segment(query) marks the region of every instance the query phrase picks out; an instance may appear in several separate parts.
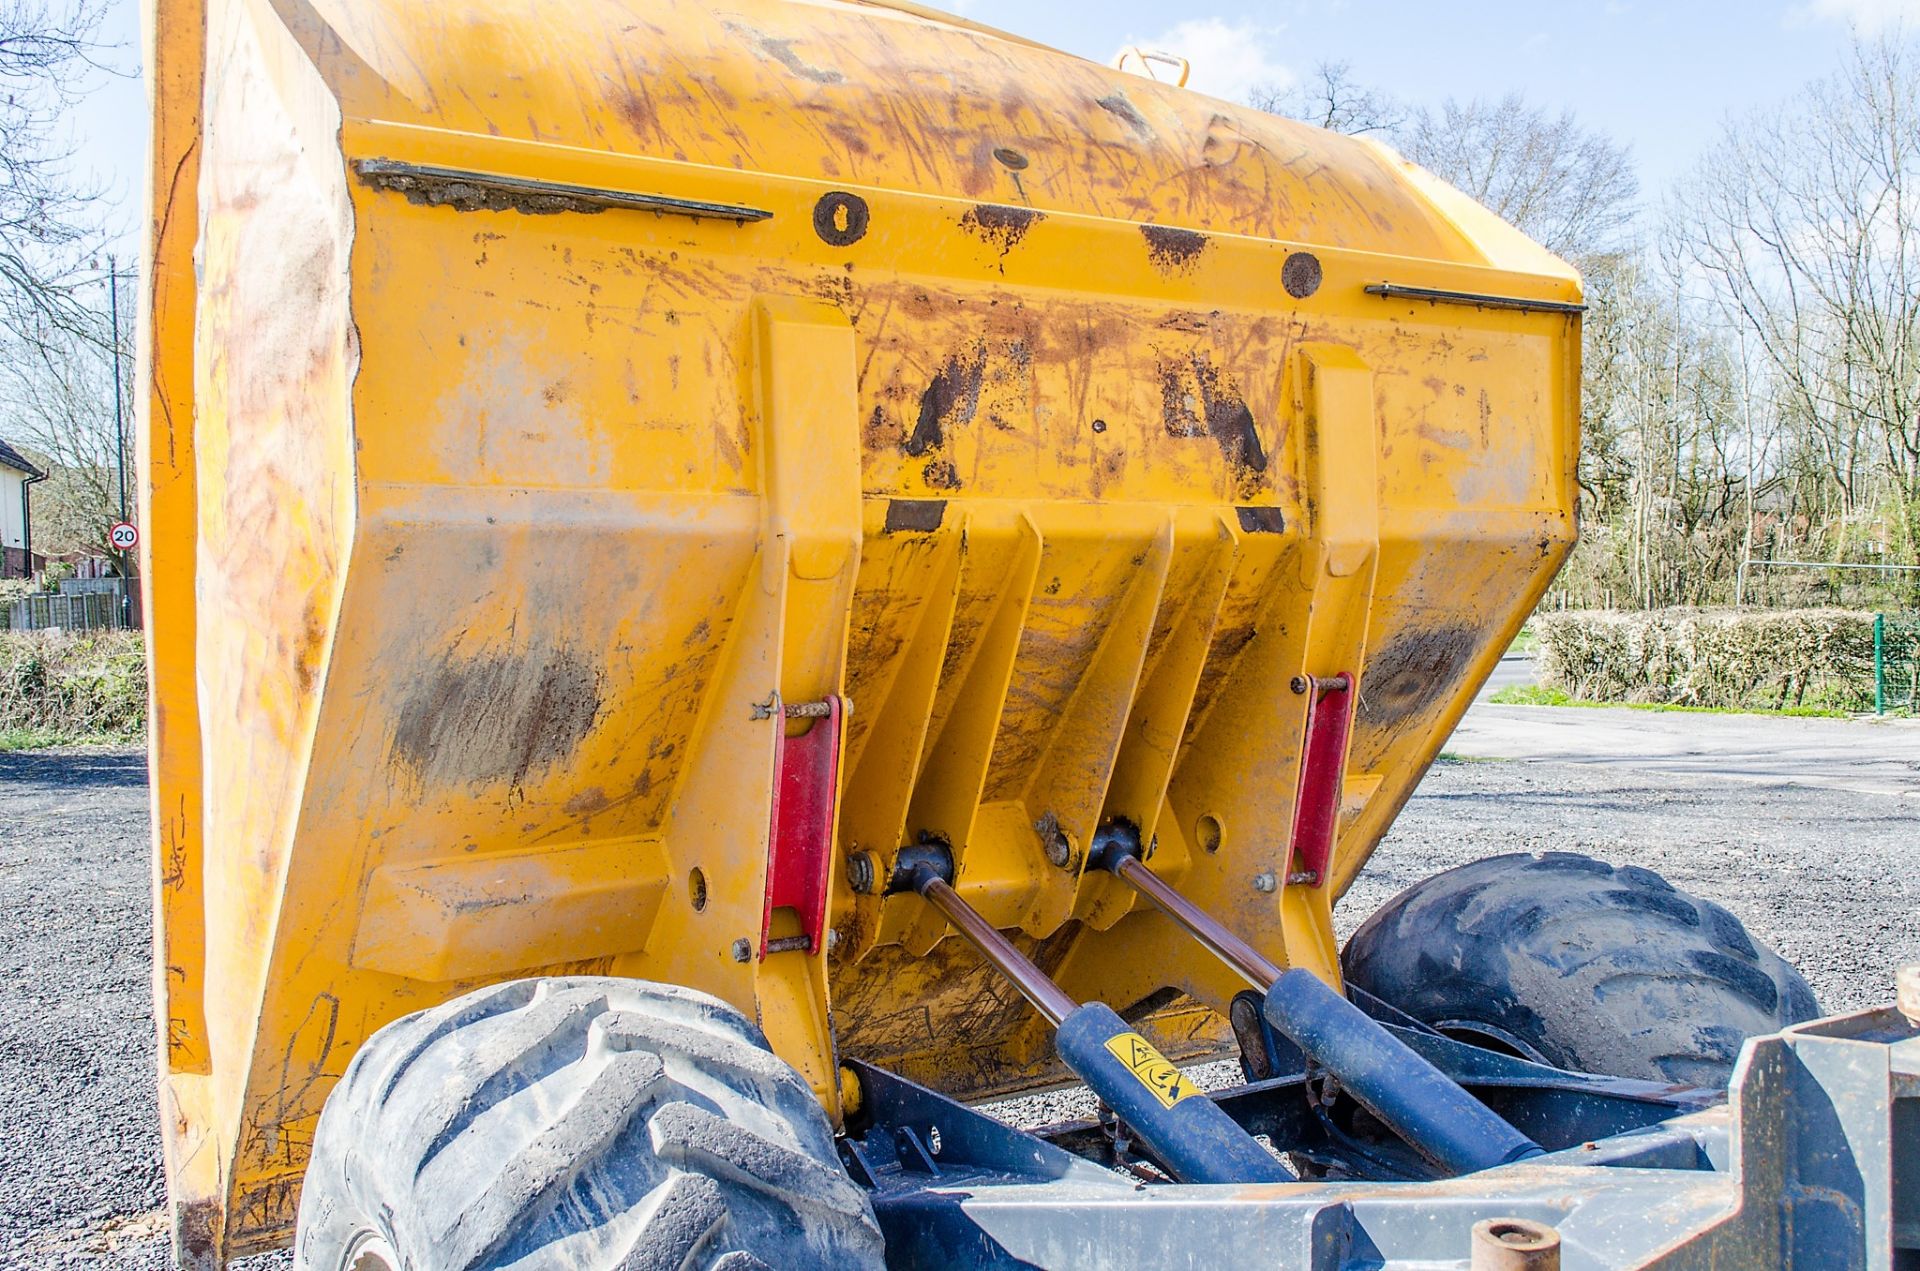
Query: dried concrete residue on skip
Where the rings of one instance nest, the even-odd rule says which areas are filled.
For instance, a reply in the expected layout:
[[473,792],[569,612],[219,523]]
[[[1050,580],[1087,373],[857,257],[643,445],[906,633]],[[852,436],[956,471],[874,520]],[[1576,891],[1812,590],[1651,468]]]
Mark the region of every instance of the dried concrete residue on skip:
[[411,687],[398,710],[391,754],[426,786],[524,784],[531,775],[553,768],[571,755],[594,726],[602,705],[601,672],[569,650],[556,649],[545,654],[493,652],[466,659],[452,651]]
[[845,82],[845,77],[838,69],[816,66],[802,58],[794,49],[796,41],[793,37],[779,37],[759,32],[739,23],[725,22],[725,26],[731,33],[749,40],[766,56],[793,74],[817,84],[837,84]]
[[1481,628],[1464,624],[1450,623],[1431,627],[1416,627],[1396,633],[1382,648],[1370,654],[1361,682],[1358,716],[1362,725],[1389,726],[1423,713],[1451,699],[1453,693],[1488,637]]
[[1124,122],[1140,141],[1153,141],[1156,135],[1150,124],[1124,92],[1115,92],[1094,102],[1098,107]]
[[362,169],[360,176],[373,189],[402,194],[410,203],[421,206],[444,207],[463,212],[482,211],[510,211],[534,215],[567,213],[596,214],[607,210],[608,204],[602,201],[563,194],[521,190],[464,180],[454,176]]

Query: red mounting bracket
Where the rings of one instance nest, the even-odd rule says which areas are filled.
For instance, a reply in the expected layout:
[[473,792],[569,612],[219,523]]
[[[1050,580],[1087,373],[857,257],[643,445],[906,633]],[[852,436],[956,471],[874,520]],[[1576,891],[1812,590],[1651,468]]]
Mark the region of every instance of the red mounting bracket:
[[[819,952],[825,915],[827,890],[837,809],[841,730],[845,709],[844,699],[835,695],[817,703],[792,704],[766,714],[779,716],[772,798],[765,900],[759,956],[802,948],[811,955]],[[781,907],[793,908],[800,920],[802,936],[770,939],[773,912]],[[809,718],[814,721],[806,733],[789,737],[784,732],[785,718]]]
[[1343,796],[1344,778],[1353,709],[1354,678],[1346,673],[1324,678],[1300,676],[1293,680],[1293,690],[1308,697],[1291,842],[1291,860],[1286,882],[1299,885],[1324,886],[1328,877]]

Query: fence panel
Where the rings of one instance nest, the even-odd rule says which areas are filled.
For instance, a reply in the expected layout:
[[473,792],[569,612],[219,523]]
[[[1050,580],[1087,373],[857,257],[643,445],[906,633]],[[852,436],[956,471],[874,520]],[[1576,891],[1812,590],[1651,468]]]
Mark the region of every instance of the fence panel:
[[30,596],[0,607],[0,630],[28,631],[55,628],[70,630],[95,630],[116,629],[122,626],[122,607],[116,594],[93,593]]
[[1875,616],[1874,637],[1875,704],[1877,714],[1884,715],[1890,712],[1913,714],[1920,708],[1920,614],[1882,614]]

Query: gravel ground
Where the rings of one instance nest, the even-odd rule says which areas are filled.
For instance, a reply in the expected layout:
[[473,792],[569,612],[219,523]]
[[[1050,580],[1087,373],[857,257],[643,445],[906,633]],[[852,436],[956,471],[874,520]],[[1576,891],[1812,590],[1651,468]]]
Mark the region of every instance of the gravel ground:
[[[153,1110],[153,1029],[150,1015],[147,830],[144,760],[137,752],[0,753],[0,910],[12,918],[0,931],[0,1268],[75,1266],[163,1269],[166,1263],[160,1154]],[[1920,960],[1920,871],[1915,862],[1915,804],[1902,798],[1522,762],[1439,763],[1336,916],[1343,937],[1393,893],[1438,870],[1505,851],[1570,850],[1655,868],[1678,886],[1722,903],[1806,974],[1827,1011],[1840,1012],[1888,1001],[1895,965]],[[1006,1106],[1024,1121],[1084,1114],[1083,1099],[1062,1091]],[[288,1265],[276,1257],[248,1261],[248,1271]],[[1216,1066],[1210,1083],[1227,1080],[1232,1066]]]

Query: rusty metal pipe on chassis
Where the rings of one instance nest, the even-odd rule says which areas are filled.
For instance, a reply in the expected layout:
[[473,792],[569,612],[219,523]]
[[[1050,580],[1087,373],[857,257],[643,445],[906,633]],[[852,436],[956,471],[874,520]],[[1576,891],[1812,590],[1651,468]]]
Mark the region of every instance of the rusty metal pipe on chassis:
[[1282,969],[1159,878],[1142,860],[1138,831],[1126,824],[1116,823],[1101,827],[1089,851],[1088,868],[1107,870],[1122,879],[1263,994],[1282,975]]
[[1089,866],[1114,873],[1266,995],[1261,1010],[1266,1023],[1333,1075],[1354,1098],[1422,1155],[1454,1173],[1471,1173],[1542,1153],[1539,1145],[1503,1120],[1446,1075],[1309,971],[1279,968],[1161,880],[1139,858],[1139,836],[1127,827],[1104,828],[1089,857]]
[[1009,980],[1048,1022],[1057,1028],[1081,1007],[954,891],[949,882],[953,867],[950,852],[944,847],[925,845],[904,850],[894,877],[896,890],[914,890],[936,908],[989,962]]

